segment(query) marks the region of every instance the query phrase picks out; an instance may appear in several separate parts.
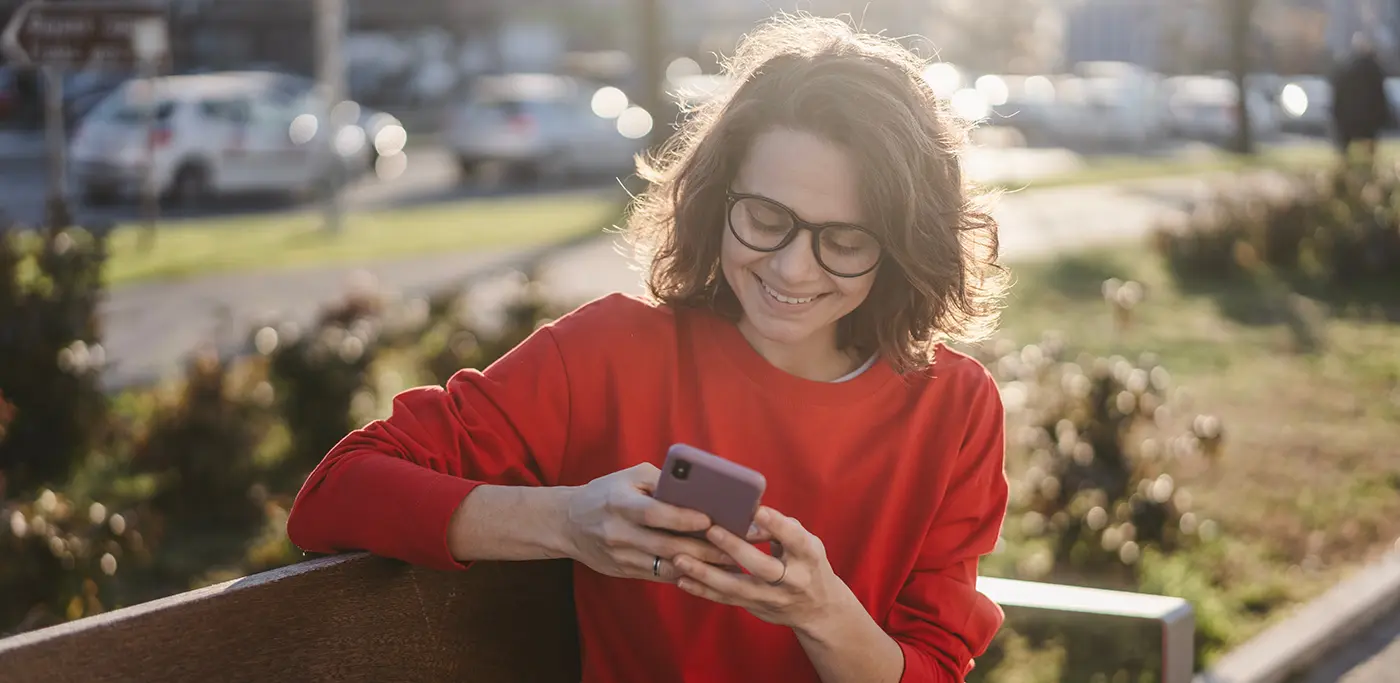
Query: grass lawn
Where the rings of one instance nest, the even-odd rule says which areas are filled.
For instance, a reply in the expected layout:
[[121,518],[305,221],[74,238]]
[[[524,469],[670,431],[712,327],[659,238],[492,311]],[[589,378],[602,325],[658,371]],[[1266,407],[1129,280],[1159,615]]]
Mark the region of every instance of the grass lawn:
[[[1089,157],[1082,168],[1050,175],[1032,180],[996,183],[992,186],[1002,189],[1033,189],[1097,183],[1107,183],[1207,173],[1269,169],[1304,170],[1317,168],[1333,163],[1337,155],[1327,144],[1309,144],[1268,149],[1251,158],[1223,151],[1210,151],[1187,157],[1160,157],[1129,155],[1112,155]],[[1391,140],[1382,143],[1378,152],[1392,158],[1400,151],[1400,141]]]
[[536,246],[586,234],[613,223],[619,214],[619,200],[597,192],[466,200],[438,205],[348,214],[344,232],[335,236],[322,230],[319,212],[302,212],[161,222],[154,248],[146,252],[141,246],[141,226],[119,225],[110,242],[111,257],[107,272],[111,285],[234,271],[331,265],[482,249]]
[[[1246,282],[1189,292],[1179,288],[1154,253],[1144,247],[1125,247],[1082,253],[1013,266],[1018,281],[1003,321],[1003,336],[1019,343],[1037,342],[1045,330],[1062,330],[1071,347],[1096,354],[1135,357],[1146,351],[1158,353],[1176,384],[1190,391],[1190,411],[1220,416],[1225,430],[1224,450],[1217,461],[1181,468],[1172,475],[1193,493],[1195,511],[1218,522],[1221,539],[1144,567],[1142,591],[1183,596],[1196,603],[1198,626],[1222,637],[1224,649],[1239,644],[1296,604],[1316,596],[1348,572],[1393,546],[1400,535],[1400,292],[1355,305],[1326,305],[1291,294],[1279,284]],[[1118,331],[1100,292],[1103,280],[1113,277],[1141,282],[1147,293],[1126,330]]]
[[[244,216],[161,221],[154,249],[143,250],[140,224],[123,224],[116,229],[110,244],[109,283],[116,285],[218,273],[345,264],[481,249],[542,245],[592,232],[616,222],[621,210],[621,199],[599,193],[579,192],[465,200],[437,205],[351,213],[344,234],[330,235],[320,229],[321,217],[315,210]],[[1270,150],[1253,159],[1224,153],[1207,153],[1198,158],[1096,157],[1083,168],[1034,180],[1028,184],[1010,183],[1007,187],[1031,189],[1133,180],[1255,168],[1306,168],[1328,163],[1333,155],[1325,145]],[[1400,143],[1386,143],[1383,152],[1400,152]]]

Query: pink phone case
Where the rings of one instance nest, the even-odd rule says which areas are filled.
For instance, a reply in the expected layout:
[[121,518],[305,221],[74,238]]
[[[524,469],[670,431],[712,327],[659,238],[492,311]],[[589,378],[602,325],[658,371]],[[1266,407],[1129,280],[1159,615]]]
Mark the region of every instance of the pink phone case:
[[658,500],[680,507],[697,510],[708,515],[714,523],[734,533],[742,538],[746,537],[766,487],[766,479],[761,473],[718,456],[685,444],[675,444],[669,450],[654,496]]

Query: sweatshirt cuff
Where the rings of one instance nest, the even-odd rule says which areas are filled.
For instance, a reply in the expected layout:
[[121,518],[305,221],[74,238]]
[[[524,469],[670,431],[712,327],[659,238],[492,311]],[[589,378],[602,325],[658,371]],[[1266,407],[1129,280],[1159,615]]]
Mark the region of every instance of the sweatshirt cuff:
[[424,527],[416,538],[410,540],[409,555],[414,558],[413,563],[432,569],[451,571],[465,570],[472,563],[458,561],[451,553],[448,536],[450,524],[453,516],[467,495],[482,483],[450,475],[435,473],[435,480],[425,488],[416,504],[417,510],[416,519],[424,520]]
[[904,669],[899,683],[948,683],[953,682],[960,683],[964,680],[963,676],[955,675],[940,663],[936,661],[925,652],[916,646],[904,640],[896,638],[896,643],[902,648],[904,659]]

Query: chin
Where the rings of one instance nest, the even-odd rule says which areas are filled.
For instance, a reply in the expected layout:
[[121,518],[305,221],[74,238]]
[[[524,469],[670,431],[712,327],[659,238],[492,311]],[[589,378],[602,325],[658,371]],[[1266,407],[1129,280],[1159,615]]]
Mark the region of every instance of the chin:
[[745,315],[753,329],[766,339],[775,343],[786,345],[801,345],[814,337],[824,335],[833,328],[842,308],[843,294],[834,291],[825,293],[813,301],[799,305],[786,304],[775,299],[766,292],[760,281],[755,278],[750,280],[740,300]]

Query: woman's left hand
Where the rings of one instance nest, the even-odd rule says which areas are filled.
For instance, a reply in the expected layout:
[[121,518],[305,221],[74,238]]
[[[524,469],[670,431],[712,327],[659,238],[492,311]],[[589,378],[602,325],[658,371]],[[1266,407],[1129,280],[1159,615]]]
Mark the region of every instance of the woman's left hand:
[[684,555],[675,558],[674,563],[682,575],[678,582],[679,587],[689,593],[716,602],[741,607],[766,622],[802,629],[809,629],[828,619],[839,619],[839,611],[858,603],[844,582],[834,574],[821,541],[796,520],[761,506],[754,518],[758,533],[749,538],[770,538],[781,547],[781,553],[770,555],[719,526],[711,526],[706,535],[708,540],[735,560],[748,574],[726,570]]

